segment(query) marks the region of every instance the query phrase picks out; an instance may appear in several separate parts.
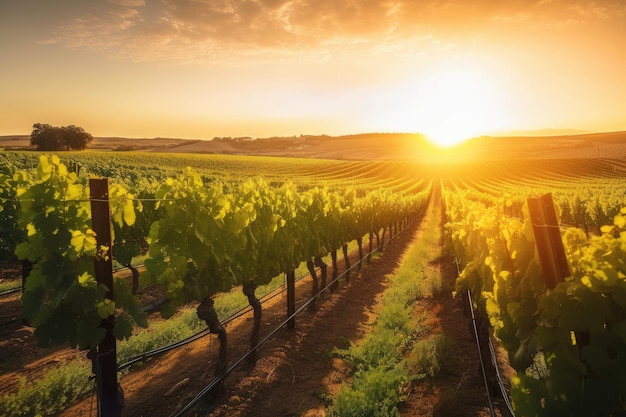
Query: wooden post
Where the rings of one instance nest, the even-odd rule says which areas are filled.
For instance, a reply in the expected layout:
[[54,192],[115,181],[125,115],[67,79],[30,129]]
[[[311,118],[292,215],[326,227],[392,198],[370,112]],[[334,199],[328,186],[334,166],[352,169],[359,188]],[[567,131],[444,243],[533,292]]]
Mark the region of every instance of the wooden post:
[[342,244],[342,246],[343,256],[344,254],[345,271],[346,281],[349,282],[351,265],[350,262],[348,250],[348,245],[349,244],[346,243]]
[[[32,271],[34,267],[33,263],[27,259],[23,259],[22,262],[22,282],[21,286],[22,290],[22,295],[25,291],[26,283],[28,277]],[[30,322],[22,315],[22,324],[27,325],[25,326],[30,326]]]
[[528,198],[527,200],[543,276],[547,288],[553,288],[566,277],[570,275],[569,269],[559,228],[558,220],[551,193],[549,193],[537,198]]
[[[292,270],[286,274],[287,284],[287,316],[290,317],[294,314],[296,310],[295,289],[295,270]],[[295,317],[291,317],[288,321],[287,325],[289,329],[295,329]]]
[[[106,178],[89,180],[92,217],[92,227],[96,235],[98,252],[94,260],[95,277],[99,285],[104,285],[107,289],[106,298],[114,301],[113,286],[112,255],[110,212],[108,189],[108,182]],[[99,417],[120,417],[122,405],[121,395],[118,391],[116,349],[116,340],[113,334],[114,320],[116,318],[112,315],[101,321],[101,325],[106,331],[105,337],[98,346],[93,359],[95,363],[96,381]]]

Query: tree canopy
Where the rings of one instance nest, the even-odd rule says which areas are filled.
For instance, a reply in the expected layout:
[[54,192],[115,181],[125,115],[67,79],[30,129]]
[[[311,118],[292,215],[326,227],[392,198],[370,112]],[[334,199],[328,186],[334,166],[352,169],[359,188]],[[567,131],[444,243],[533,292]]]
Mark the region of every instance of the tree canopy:
[[52,151],[63,150],[82,150],[86,148],[88,144],[93,140],[93,136],[80,127],[73,125],[61,127],[53,126],[47,124],[35,123],[33,127],[30,140],[31,145],[36,145],[38,150]]

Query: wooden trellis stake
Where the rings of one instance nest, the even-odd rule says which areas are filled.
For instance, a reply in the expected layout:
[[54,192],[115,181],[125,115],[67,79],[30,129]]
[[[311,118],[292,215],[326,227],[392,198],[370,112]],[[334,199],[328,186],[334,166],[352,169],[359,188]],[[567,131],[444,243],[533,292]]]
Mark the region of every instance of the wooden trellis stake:
[[540,262],[543,277],[547,288],[553,288],[560,282],[570,275],[570,273],[561,236],[552,194],[549,193],[537,198],[528,198],[527,200]]

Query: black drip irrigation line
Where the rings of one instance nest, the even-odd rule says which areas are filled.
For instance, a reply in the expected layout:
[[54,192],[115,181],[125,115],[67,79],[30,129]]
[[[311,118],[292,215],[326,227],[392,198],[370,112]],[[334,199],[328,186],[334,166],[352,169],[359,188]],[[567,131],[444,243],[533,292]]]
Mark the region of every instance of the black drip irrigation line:
[[9,320],[1,323],[0,322],[0,327],[2,327],[17,323],[18,323],[18,319],[15,317],[14,317]]
[[[291,315],[285,319],[260,341],[249,351],[219,375],[213,379],[213,381],[199,392],[188,404],[169,417],[181,417],[188,411],[209,392],[221,383],[238,367],[249,357],[280,330],[287,325],[290,320],[294,318],[325,292],[333,285],[337,282],[353,268],[359,264],[367,257],[365,256],[348,269],[340,274],[323,288],[314,296],[310,298]],[[379,245],[369,253],[369,255],[381,249]],[[391,240],[399,235],[405,228],[390,239]]]
[[[472,326],[478,350],[481,368],[492,417],[495,415],[489,387],[487,382],[484,363],[483,364],[482,351],[483,348],[480,343],[478,335],[473,303],[470,290],[468,289],[466,293],[470,311],[471,311]],[[496,373],[496,378],[501,396],[504,400],[506,406],[511,417],[515,417],[512,405],[505,387],[503,381],[498,364],[494,347],[491,339],[488,339],[488,345],[491,360]],[[455,255],[455,262],[458,274],[460,274],[460,272],[458,260]]]
[[476,320],[474,312],[472,300],[469,288],[466,293],[471,313],[472,326],[474,335],[475,341],[477,345],[480,364],[484,385],[490,410],[490,416],[495,417],[494,406],[487,378],[485,366],[482,356],[482,351],[481,344],[479,338]]
[[209,334],[209,330],[205,329],[187,338],[175,343],[159,348],[153,350],[130,358],[129,360],[122,364],[118,365],[117,370],[119,372],[131,366],[148,358],[162,354],[168,351],[176,348],[181,347],[205,336]]
[[[169,351],[189,344],[210,334],[208,329],[205,329],[198,332],[193,335],[172,344],[165,346],[131,357],[125,362],[118,365],[117,370],[119,372],[139,362],[141,362],[148,358],[160,355]],[[286,286],[283,284],[259,298],[259,302],[263,304],[286,291]],[[241,309],[226,318],[220,322],[222,326],[246,314],[252,310],[252,306],[248,305]],[[295,281],[299,281],[308,275],[302,275]]]
[[19,292],[23,291],[20,285],[19,287],[7,289],[8,290],[2,290],[4,291],[0,292],[0,296],[6,296]]
[[496,372],[496,376],[498,384],[501,394],[501,396],[504,400],[507,408],[510,414],[510,416],[515,417],[515,415],[509,398],[505,388],[503,382],[499,368],[497,363],[495,350],[492,342],[490,338],[488,342],[492,361]]
[[345,275],[345,272],[336,277],[314,296],[310,298],[291,315],[289,316],[280,323],[267,335],[260,341],[253,348],[240,358],[227,369],[219,375],[208,385],[204,388],[185,406],[174,414],[170,417],[179,417],[185,414],[190,409],[205,395],[225,380],[228,375],[229,375],[259,348],[285,326],[286,326],[289,321],[294,318],[320,296],[336,282]]

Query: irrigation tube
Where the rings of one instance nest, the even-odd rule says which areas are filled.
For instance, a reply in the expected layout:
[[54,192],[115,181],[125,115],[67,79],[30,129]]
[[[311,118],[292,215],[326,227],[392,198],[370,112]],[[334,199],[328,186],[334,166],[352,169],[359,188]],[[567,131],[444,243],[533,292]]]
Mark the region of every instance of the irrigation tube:
[[[504,386],[502,378],[497,361],[495,349],[490,338],[488,342],[491,360],[495,369],[497,382],[500,390],[500,395],[504,400],[510,416],[515,417],[514,411],[507,392]],[[486,377],[481,352],[481,347],[479,342],[472,300],[471,293],[468,288],[467,292],[468,302],[471,314],[473,329],[479,352],[479,356],[484,379],[486,384]],[[492,415],[493,413],[492,401],[490,397],[490,393],[487,384],[486,386],[487,390],[487,394],[490,404]],[[458,259],[455,256],[455,260],[458,276],[460,273]]]
[[481,349],[475,316],[473,306],[471,295],[469,288],[466,293],[471,313],[472,324],[473,328],[474,335],[478,350],[479,357],[481,370],[489,404],[490,412],[491,417],[495,417],[494,408],[488,383],[486,374],[485,365],[483,361]]
[[288,321],[294,318],[306,308],[315,300],[320,296],[336,282],[346,274],[350,270],[346,270],[329,283],[314,296],[309,299],[292,314],[285,319],[260,341],[249,351],[239,359],[230,367],[219,375],[207,386],[203,389],[184,407],[176,413],[171,416],[174,417],[180,417],[192,407],[205,395],[219,384],[223,382],[235,369],[258,349],[262,345],[280,330],[287,325]]
[[[137,355],[131,357],[125,362],[118,365],[118,372],[123,370],[131,366],[148,358],[162,354],[174,349],[184,346],[197,340],[209,335],[208,329],[204,329],[189,337],[177,342]],[[258,299],[263,304],[286,291],[286,285],[282,284]],[[223,326],[251,311],[252,307],[247,305],[219,323]],[[360,260],[353,265],[338,277],[338,279],[363,262]],[[379,250],[380,246],[363,256],[364,258]],[[297,282],[310,275],[305,273],[295,280]],[[398,237],[399,231],[393,238]]]
[[[336,282],[351,270],[362,262],[360,259],[359,261],[339,275],[318,292],[318,294],[312,297],[300,307],[291,315],[285,319],[249,351],[218,376],[208,385],[204,388],[184,407],[169,417],[181,417],[188,411],[204,396],[222,382],[240,365],[249,357],[262,345],[286,325],[290,320],[294,318],[310,305],[314,300],[320,296],[332,286]],[[380,245],[369,253],[370,255],[374,252],[380,250]],[[402,231],[395,234],[394,238],[398,236]]]
[[17,286],[19,287],[11,288],[7,289],[0,292],[0,296],[6,296],[14,293],[21,292],[22,290],[21,286]]
[[[159,355],[188,344],[210,334],[208,329],[204,329],[189,337],[177,342],[131,357],[125,362],[118,365],[118,372],[123,370],[131,366],[148,358]],[[259,300],[262,304],[272,299],[285,291],[285,285],[281,285],[263,296]],[[220,322],[220,325],[224,325],[245,314],[253,309],[248,305]],[[295,281],[301,280],[308,275],[304,275],[299,278]]]
[[512,417],[515,417],[512,406],[507,393],[503,384],[501,375],[497,363],[495,351],[492,341],[489,338],[489,347],[492,360],[496,371],[496,375],[500,391],[509,412]]

